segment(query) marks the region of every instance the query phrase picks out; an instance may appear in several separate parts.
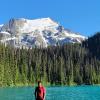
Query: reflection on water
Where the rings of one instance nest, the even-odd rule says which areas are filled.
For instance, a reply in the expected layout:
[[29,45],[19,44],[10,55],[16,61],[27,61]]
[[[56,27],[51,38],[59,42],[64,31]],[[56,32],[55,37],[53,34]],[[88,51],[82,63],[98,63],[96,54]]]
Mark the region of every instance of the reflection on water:
[[[72,87],[48,87],[46,88],[47,92],[46,96],[46,100],[100,100],[100,87],[98,86],[78,86],[74,87],[74,86]],[[15,87],[13,88],[0,88],[0,100],[35,100],[34,97],[34,88],[30,87],[18,87],[20,88]]]

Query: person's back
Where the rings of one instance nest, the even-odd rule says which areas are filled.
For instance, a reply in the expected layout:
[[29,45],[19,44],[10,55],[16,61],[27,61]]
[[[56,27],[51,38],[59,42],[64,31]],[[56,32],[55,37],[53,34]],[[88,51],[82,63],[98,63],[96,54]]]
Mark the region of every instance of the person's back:
[[40,80],[38,83],[38,87],[36,87],[35,92],[35,99],[38,100],[44,100],[45,98],[46,91],[44,87],[42,85]]

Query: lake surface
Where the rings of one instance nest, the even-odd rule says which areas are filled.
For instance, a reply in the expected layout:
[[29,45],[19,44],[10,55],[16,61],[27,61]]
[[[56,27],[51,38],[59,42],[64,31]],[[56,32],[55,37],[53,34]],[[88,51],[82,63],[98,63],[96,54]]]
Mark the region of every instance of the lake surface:
[[[47,94],[46,95],[46,100],[100,100],[100,86],[73,86],[71,87],[46,87]],[[34,97],[34,88],[30,87],[18,87],[20,88],[15,87],[13,88],[0,88],[0,100],[35,100]]]

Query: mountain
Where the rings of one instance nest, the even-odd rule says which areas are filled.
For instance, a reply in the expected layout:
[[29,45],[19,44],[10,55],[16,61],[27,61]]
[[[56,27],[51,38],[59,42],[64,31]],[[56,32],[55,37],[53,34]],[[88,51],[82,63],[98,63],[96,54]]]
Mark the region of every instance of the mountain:
[[11,19],[6,23],[2,25],[0,25],[0,40],[2,43],[9,44],[15,47],[32,47],[36,46],[38,47],[42,46],[40,47],[45,47],[53,45],[56,46],[58,44],[63,45],[61,44],[70,43],[81,43],[84,39],[85,41],[86,37],[81,35],[77,33],[75,33],[69,30],[64,29],[64,27],[60,25],[56,22],[53,20],[49,18],[44,18],[32,20],[21,18],[17,19]]

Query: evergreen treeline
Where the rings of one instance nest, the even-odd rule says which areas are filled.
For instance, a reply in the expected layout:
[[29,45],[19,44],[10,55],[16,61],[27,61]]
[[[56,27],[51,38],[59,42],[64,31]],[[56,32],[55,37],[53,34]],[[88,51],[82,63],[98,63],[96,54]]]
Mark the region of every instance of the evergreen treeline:
[[[45,84],[56,85],[63,85],[82,84],[100,84],[100,61],[98,58],[98,56],[93,56],[94,54],[95,53],[91,54],[90,51],[92,49],[87,49],[91,47],[87,46],[88,42],[84,42],[83,45],[79,44],[68,44],[61,46],[54,46],[46,48],[38,48],[26,49],[14,48],[10,46],[5,46],[1,44],[0,47],[0,86],[11,86],[22,85],[35,84],[38,80],[42,80]],[[94,45],[92,41],[92,46]]]
[[93,36],[89,38],[85,41],[83,42],[83,46],[89,50],[89,52],[93,55],[91,56],[97,57],[100,61],[100,32],[97,33]]

